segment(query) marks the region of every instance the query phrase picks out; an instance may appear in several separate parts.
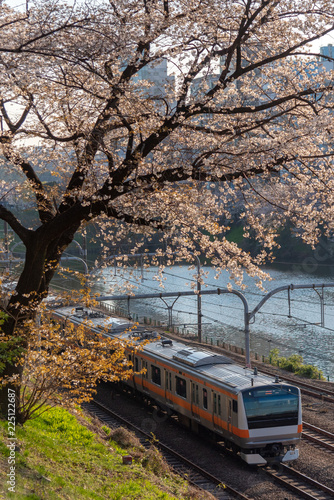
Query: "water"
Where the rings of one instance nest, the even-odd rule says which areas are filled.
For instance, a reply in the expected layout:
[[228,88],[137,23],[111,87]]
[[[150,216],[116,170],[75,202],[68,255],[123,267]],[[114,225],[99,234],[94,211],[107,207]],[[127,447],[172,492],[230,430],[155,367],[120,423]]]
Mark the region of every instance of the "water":
[[[334,355],[334,288],[323,288],[324,326],[321,326],[321,298],[322,290],[291,290],[289,304],[287,291],[276,294],[267,301],[255,316],[255,321],[250,325],[251,339],[251,352],[267,356],[272,348],[278,348],[281,356],[289,356],[296,353],[302,355],[305,363],[314,365],[321,369],[326,377],[334,381],[334,368],[332,360]],[[202,302],[203,341],[216,343],[217,340],[244,347],[244,309],[242,301],[236,295],[203,295]],[[192,333],[197,333],[197,302],[195,297],[166,298],[165,303],[160,299],[152,299],[130,300],[130,315],[138,314],[140,318],[146,316],[168,324],[168,312],[167,305],[172,306],[173,324]],[[194,278],[195,270],[189,270],[187,266],[173,266],[166,269],[163,274],[163,288],[154,277],[158,269],[152,267],[145,270],[141,279],[139,271],[134,271],[134,275],[126,274],[135,294],[188,291],[197,284]],[[334,283],[334,275],[319,276],[303,273],[298,268],[287,271],[269,270],[272,280],[265,283],[267,292],[279,287],[291,284]],[[103,271],[104,283],[96,284],[95,290],[107,295],[112,285],[114,294],[125,293],[121,288],[123,281],[114,271],[114,267]],[[257,288],[253,279],[245,275],[244,282],[247,287],[243,292],[251,312],[267,293]],[[222,273],[217,280],[213,269],[204,266],[203,270],[207,273],[202,289],[213,290],[226,287],[229,281],[229,273]]]

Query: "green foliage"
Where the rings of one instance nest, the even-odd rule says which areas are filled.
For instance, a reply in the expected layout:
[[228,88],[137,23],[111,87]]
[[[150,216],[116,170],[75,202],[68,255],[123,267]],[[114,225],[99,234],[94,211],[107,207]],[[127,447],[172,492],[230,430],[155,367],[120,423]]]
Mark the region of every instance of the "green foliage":
[[3,325],[4,321],[6,320],[7,316],[3,311],[0,311],[0,326]]
[[230,230],[227,234],[227,239],[240,245],[244,244],[244,230],[240,222],[238,222],[233,224]]
[[[7,363],[11,364],[15,364],[16,361],[21,358],[22,354],[26,349],[22,346],[23,338],[21,337],[13,337],[9,338],[0,333],[0,373],[2,373]],[[3,324],[4,319],[1,323]]]
[[102,429],[105,433],[105,434],[109,436],[111,432],[111,429],[107,426],[103,425],[102,428]]
[[303,360],[302,356],[295,354],[288,358],[284,358],[284,357],[280,358],[280,366],[281,368],[293,373],[296,373],[302,365],[303,364]]
[[269,360],[270,364],[275,365],[279,364],[278,363],[279,357],[279,349],[277,348],[273,349],[272,349],[269,354]]
[[288,358],[279,356],[279,349],[275,348],[270,351],[269,356],[269,360],[270,364],[278,366],[285,370],[307,378],[325,380],[323,372],[316,367],[312,365],[304,365],[302,356],[297,354],[292,355]]
[[323,372],[316,367],[312,365],[302,365],[296,372],[296,374],[312,379],[316,379],[325,380],[325,376],[324,378]]

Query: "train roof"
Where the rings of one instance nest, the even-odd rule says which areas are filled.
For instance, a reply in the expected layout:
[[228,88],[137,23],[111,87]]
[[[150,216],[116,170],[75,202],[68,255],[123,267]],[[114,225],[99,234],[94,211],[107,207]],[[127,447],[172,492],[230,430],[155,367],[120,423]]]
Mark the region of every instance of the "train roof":
[[107,315],[99,311],[81,306],[67,306],[53,309],[56,314],[65,319],[70,317],[71,321],[80,323],[85,320],[94,328],[104,329],[110,336],[129,338],[129,335],[149,342],[144,345],[144,351],[158,361],[163,359],[175,365],[180,372],[199,373],[204,380],[226,387],[230,391],[235,393],[252,386],[268,385],[277,382],[271,377],[256,373],[250,369],[234,363],[230,358],[204,348],[191,347],[184,343],[166,338],[158,333],[139,326],[129,334],[129,329],[134,324],[129,320],[122,318]]
[[120,334],[134,325],[131,321],[124,318],[116,317],[106,314],[101,311],[78,305],[73,306],[62,306],[55,308],[51,308],[54,313],[64,318],[64,319],[69,318],[74,322],[81,323],[85,321],[93,328],[105,329],[112,335]]
[[165,343],[163,338],[145,345],[144,351],[150,353],[153,357],[162,358],[172,361],[183,372],[199,373],[208,381],[214,382],[227,387],[233,392],[238,392],[243,389],[253,386],[272,384],[275,379],[261,374],[255,374],[253,370],[234,363],[231,359],[223,355],[215,353],[205,348],[195,348],[175,340]]

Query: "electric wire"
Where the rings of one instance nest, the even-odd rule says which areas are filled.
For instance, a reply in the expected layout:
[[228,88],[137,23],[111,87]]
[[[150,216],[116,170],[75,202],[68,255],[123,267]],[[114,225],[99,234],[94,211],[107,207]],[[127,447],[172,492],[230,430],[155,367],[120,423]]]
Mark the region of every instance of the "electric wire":
[[[217,312],[217,304],[222,309],[227,307],[236,311],[243,312],[242,307],[214,303],[214,302],[206,300],[205,303],[206,310],[210,313]],[[303,348],[298,350],[305,355],[310,357],[310,359],[321,359],[327,362],[331,361],[331,358],[320,353],[315,354],[314,350],[307,349]],[[285,349],[287,348],[286,342],[282,342],[277,339],[273,340],[258,333],[252,336],[257,340],[261,339]],[[232,327],[227,323],[206,314],[201,315],[212,322],[210,323],[219,324],[227,328],[232,328],[242,334],[243,330],[237,327]],[[129,282],[133,283],[149,290],[157,291],[156,288],[145,283],[151,279],[140,276],[140,283],[136,280],[128,279]],[[290,319],[301,322],[299,324],[287,325],[289,328],[293,327],[300,327],[307,323],[316,328],[321,326],[293,315]],[[180,276],[174,273],[164,271],[164,274],[190,283],[196,283],[196,280],[190,277],[186,277]],[[314,301],[293,298],[290,305],[305,305],[309,306],[314,305]],[[262,311],[256,313],[263,316],[275,316],[287,319],[288,314]],[[173,308],[173,312],[183,314],[194,315],[198,313]],[[249,295],[263,298],[264,294],[249,291]],[[224,310],[224,316],[235,320],[235,316],[228,315]],[[287,301],[287,297],[281,297],[277,296],[275,299]],[[183,300],[193,301],[193,297],[182,297]],[[166,310],[165,306],[158,306],[156,303],[154,307]],[[206,283],[206,285],[218,288],[216,284]],[[334,331],[333,329],[326,327],[322,327],[326,330],[330,332]],[[145,268],[145,274],[150,274],[149,270]],[[152,304],[146,303],[144,304],[152,308]],[[333,315],[326,312],[326,317]],[[179,324],[190,324],[183,321]],[[212,311],[211,306],[215,307],[215,311]],[[324,306],[329,305],[325,301]]]
[[[276,316],[287,317],[287,315],[283,314],[262,311],[258,311],[257,314],[266,315],[271,315]],[[226,307],[239,311],[240,313],[244,310],[241,307],[229,305],[225,306],[223,304],[219,304],[220,307]],[[211,305],[217,308],[217,304],[209,301],[205,301],[205,306]],[[156,291],[156,288],[142,283],[144,287],[151,290]],[[310,301],[294,300],[293,298],[293,302],[298,302],[310,304],[314,304]],[[183,300],[193,301],[193,298],[189,297],[182,297],[182,301]],[[127,277],[126,280],[132,283],[138,284],[135,280],[132,280]],[[224,315],[229,317],[235,320],[235,316],[231,316],[225,313],[224,311]],[[179,278],[179,276],[172,273],[165,273]],[[181,277],[183,280],[190,281],[195,281],[193,280],[188,280],[187,278]],[[330,313],[326,312],[326,316],[334,316]],[[307,322],[307,320],[300,319],[299,317],[300,321]],[[333,331],[327,327],[323,327],[328,330]],[[287,298],[279,298],[285,300]],[[256,295],[262,295],[254,293]],[[210,313],[210,308],[208,308],[208,309]],[[319,325],[314,325],[317,326]]]

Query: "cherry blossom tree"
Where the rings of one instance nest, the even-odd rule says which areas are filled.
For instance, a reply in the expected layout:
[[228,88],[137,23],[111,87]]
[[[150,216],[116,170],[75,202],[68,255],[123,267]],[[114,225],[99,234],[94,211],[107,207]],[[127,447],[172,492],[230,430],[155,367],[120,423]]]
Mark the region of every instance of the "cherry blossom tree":
[[[71,5],[56,1],[29,1],[29,10],[21,13],[2,2],[0,32],[0,85],[2,198],[0,204],[0,218],[7,223],[21,240],[26,250],[25,262],[14,292],[4,298],[2,307],[7,317],[2,329],[8,342],[15,343],[15,355],[8,356],[8,349],[2,349],[2,382],[20,381],[25,351],[29,343],[29,335],[22,335],[22,323],[34,318],[40,304],[46,296],[62,255],[78,231],[94,220],[98,222],[106,237],[118,241],[129,231],[150,237],[157,232],[167,243],[167,252],[188,260],[193,252],[207,256],[218,270],[227,268],[237,280],[244,270],[261,281],[264,275],[259,267],[271,253],[278,225],[289,216],[307,242],[315,243],[321,227],[331,232],[333,222],[332,111],[332,74],[322,71],[311,45],[333,29],[334,5],[327,0],[186,0],[99,0]],[[251,229],[262,246],[256,256],[251,256],[226,238],[236,202],[241,207],[246,236]],[[36,227],[26,227],[4,202],[14,190],[18,197],[28,196],[34,202],[39,221]],[[157,84],[148,77],[164,62],[171,76]],[[52,187],[41,180],[44,172],[54,175]],[[140,240],[136,239],[135,252],[140,248]],[[1,405],[7,391],[2,391]]]

